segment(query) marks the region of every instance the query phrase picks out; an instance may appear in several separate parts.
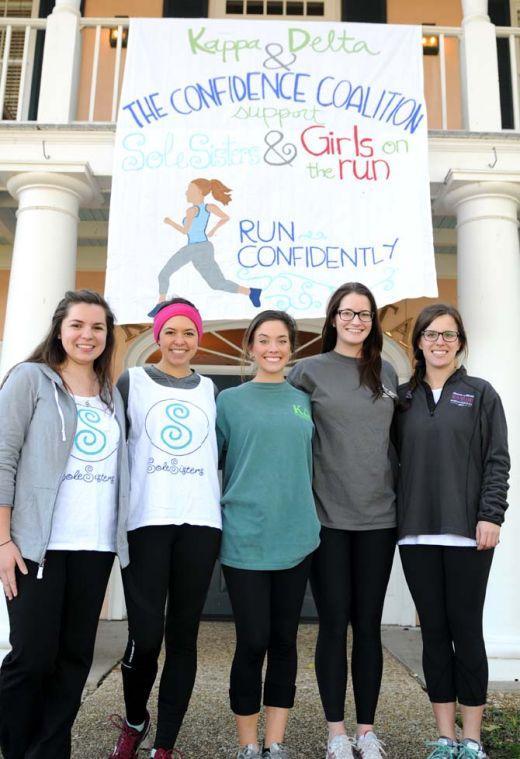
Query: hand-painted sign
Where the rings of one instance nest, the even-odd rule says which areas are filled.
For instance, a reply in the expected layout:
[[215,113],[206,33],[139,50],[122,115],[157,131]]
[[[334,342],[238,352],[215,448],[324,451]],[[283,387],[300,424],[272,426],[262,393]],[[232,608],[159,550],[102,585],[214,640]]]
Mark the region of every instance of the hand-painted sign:
[[157,301],[176,294],[195,301],[206,319],[234,319],[252,316],[259,308],[281,308],[300,318],[322,316],[330,293],[342,282],[358,280],[372,288],[380,306],[405,298],[437,295],[432,236],[428,171],[426,114],[423,96],[421,33],[419,27],[383,25],[247,21],[132,19],[117,130],[108,245],[107,295],[121,323],[141,323]]

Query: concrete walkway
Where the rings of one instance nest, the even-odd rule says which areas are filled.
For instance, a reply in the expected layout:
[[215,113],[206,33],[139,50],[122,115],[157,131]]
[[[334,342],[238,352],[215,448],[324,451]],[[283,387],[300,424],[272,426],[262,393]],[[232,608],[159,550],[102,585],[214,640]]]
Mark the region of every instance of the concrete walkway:
[[[231,622],[204,622],[201,627],[199,642],[199,666],[196,684],[190,707],[178,741],[178,747],[187,759],[202,759],[206,757],[232,757],[235,747],[234,724],[228,705],[227,693],[229,668],[234,648],[234,629]],[[423,741],[436,735],[428,700],[418,680],[389,653],[385,651],[385,668],[378,717],[378,731],[387,744],[388,756],[394,759],[423,759],[425,753]],[[299,637],[299,668],[296,705],[290,719],[287,742],[292,749],[294,758],[325,757],[325,731],[314,671],[314,649],[317,625],[301,625]],[[115,735],[107,724],[108,714],[123,712],[120,670],[118,665],[84,701],[73,732],[73,759],[100,759],[107,756],[113,746]],[[353,731],[355,723],[351,689],[349,689],[347,712],[348,729]],[[154,718],[157,687],[151,700],[152,714]],[[116,623],[102,623],[106,626]]]

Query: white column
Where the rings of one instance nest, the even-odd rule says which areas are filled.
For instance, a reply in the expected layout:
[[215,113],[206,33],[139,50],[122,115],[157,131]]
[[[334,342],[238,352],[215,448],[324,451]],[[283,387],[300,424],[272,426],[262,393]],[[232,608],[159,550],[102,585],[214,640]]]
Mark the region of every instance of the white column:
[[518,388],[520,372],[520,254],[517,217],[520,201],[520,176],[509,175],[506,179],[519,181],[464,181],[454,173],[449,175],[444,201],[457,211],[457,234],[458,302],[468,334],[469,354],[466,363],[469,373],[489,380],[500,394],[507,415],[512,466],[508,501],[510,505],[502,531],[500,546],[496,548],[487,596],[484,621],[485,636],[492,680],[513,680],[520,677],[520,595],[518,591],[518,553],[520,542],[520,395]]
[[495,132],[501,130],[501,119],[497,51],[495,29],[487,14],[488,4],[487,0],[462,0],[463,17],[462,26],[462,39],[460,57],[463,100],[463,120],[464,128],[471,131]]
[[[98,195],[97,187],[87,166],[68,166],[70,174],[32,171],[20,173],[3,171],[3,177],[9,191],[19,202],[10,276],[0,370],[0,377],[14,364],[24,359],[43,337],[48,329],[54,309],[66,290],[75,288],[78,213],[80,204],[88,202]],[[0,600],[0,662],[8,649],[9,627],[5,600]]]
[[48,16],[46,28],[37,121],[47,123],[69,123],[75,119],[77,103],[81,57],[80,0],[57,0],[53,12]]

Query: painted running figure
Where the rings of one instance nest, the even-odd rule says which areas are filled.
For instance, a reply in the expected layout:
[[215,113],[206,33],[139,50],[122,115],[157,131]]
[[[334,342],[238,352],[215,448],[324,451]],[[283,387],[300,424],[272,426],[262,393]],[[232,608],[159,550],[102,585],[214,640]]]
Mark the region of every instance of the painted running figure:
[[[171,276],[190,261],[212,290],[219,290],[231,293],[240,293],[248,296],[254,307],[260,307],[261,289],[245,287],[225,278],[218,264],[215,260],[214,247],[209,238],[213,237],[219,228],[229,221],[229,217],[218,204],[204,202],[205,197],[211,193],[213,198],[224,205],[228,205],[231,199],[231,190],[217,179],[198,178],[189,183],[186,192],[186,199],[190,204],[181,225],[167,216],[163,221],[179,232],[188,236],[188,243],[171,256],[158,275],[159,291],[158,303],[165,302]],[[219,219],[207,232],[209,219],[212,214]],[[156,313],[154,308],[149,315],[153,317]]]

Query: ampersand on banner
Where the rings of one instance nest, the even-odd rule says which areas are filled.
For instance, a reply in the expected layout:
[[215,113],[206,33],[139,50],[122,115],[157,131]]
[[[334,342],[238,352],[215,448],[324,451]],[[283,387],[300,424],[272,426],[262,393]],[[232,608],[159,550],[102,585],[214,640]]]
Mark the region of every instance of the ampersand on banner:
[[291,60],[286,62],[285,62],[278,57],[284,53],[284,46],[278,43],[268,43],[264,49],[269,56],[263,63],[264,68],[272,70],[281,69],[288,71],[290,70],[290,66],[296,61],[296,55],[291,54]]
[[277,147],[283,141],[284,137],[283,132],[276,130],[272,130],[265,135],[264,140],[268,148],[264,154],[264,161],[270,165],[276,166],[291,165],[297,154],[297,148],[293,143],[287,142],[277,149]]

